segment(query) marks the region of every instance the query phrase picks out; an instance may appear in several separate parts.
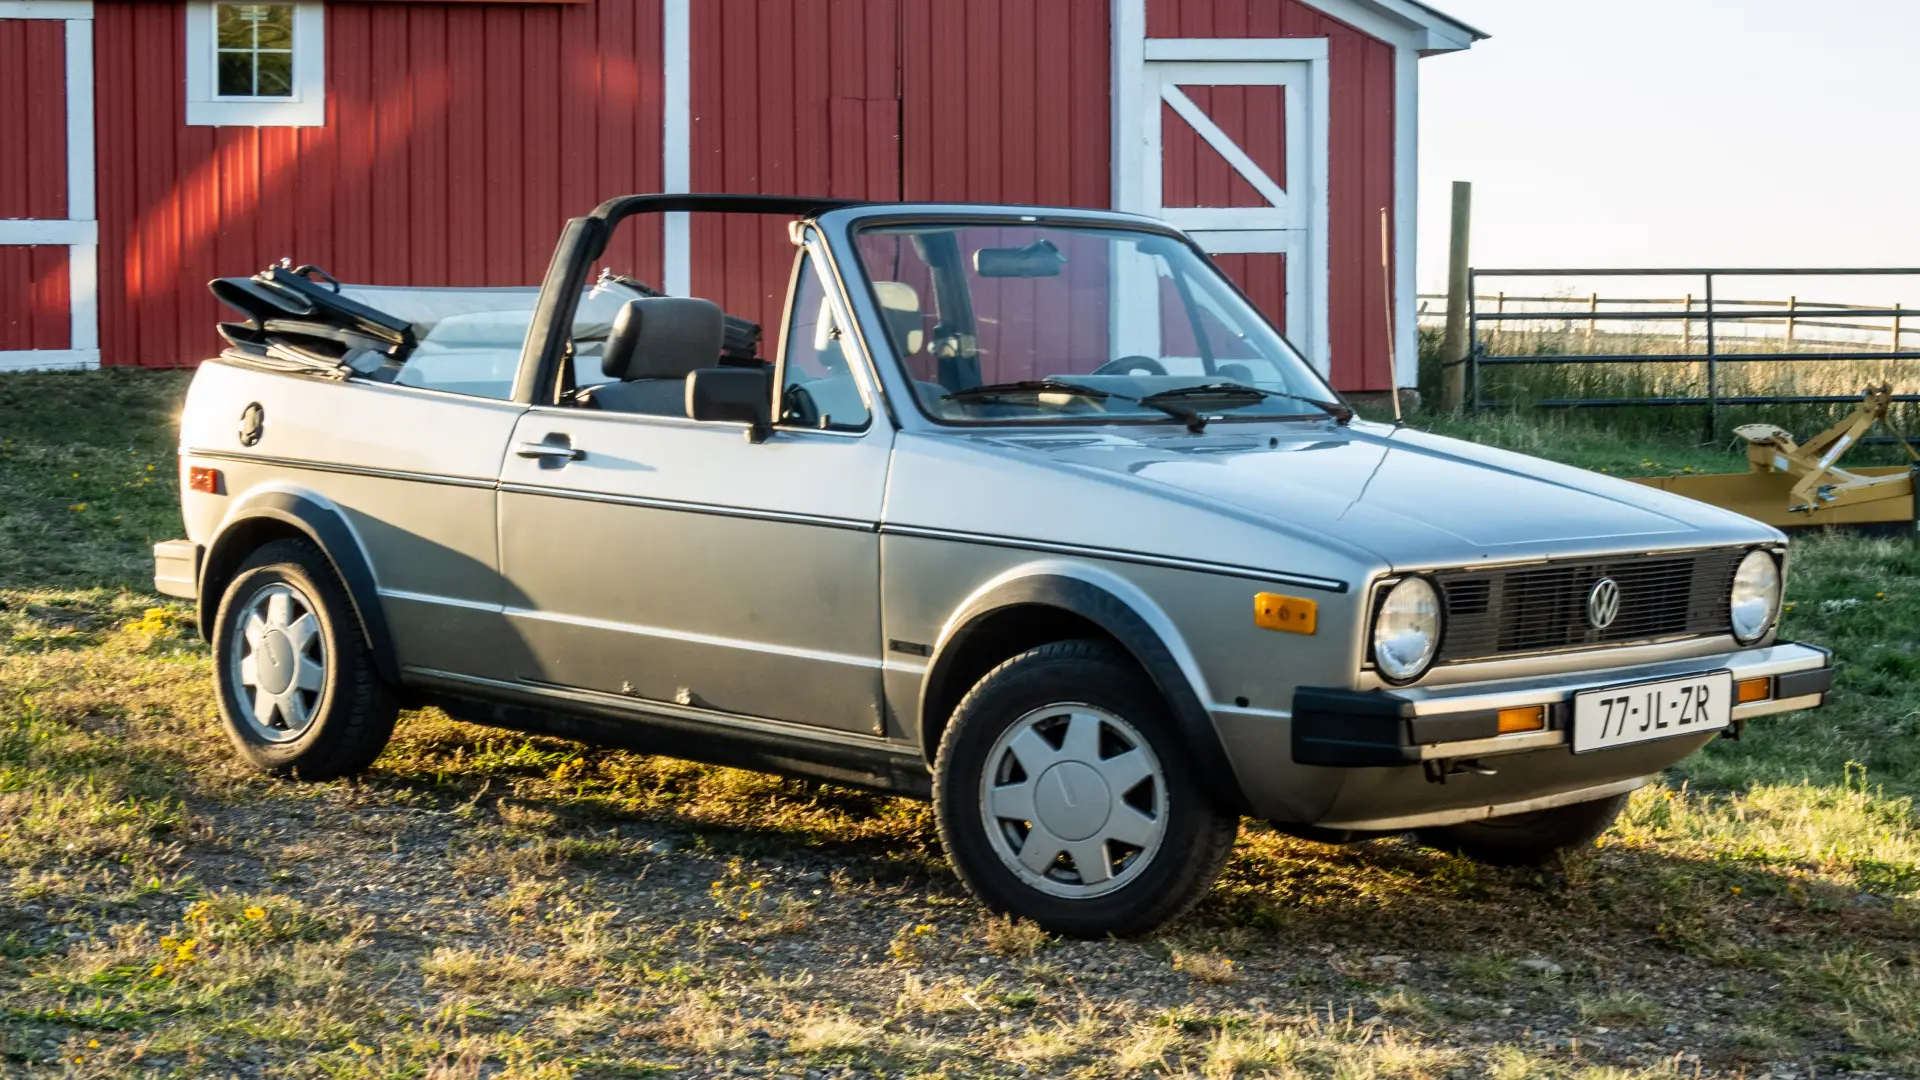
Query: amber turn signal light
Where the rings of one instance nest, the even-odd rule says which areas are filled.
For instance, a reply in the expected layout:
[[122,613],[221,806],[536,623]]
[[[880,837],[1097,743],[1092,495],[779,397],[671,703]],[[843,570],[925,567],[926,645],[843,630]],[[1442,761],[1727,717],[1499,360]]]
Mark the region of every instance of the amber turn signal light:
[[199,466],[189,467],[188,486],[192,491],[218,495],[223,493],[223,478],[221,472],[214,468]]
[[1545,707],[1537,705],[1503,709],[1498,712],[1498,730],[1501,735],[1541,730],[1545,729]]
[[1317,602],[1309,599],[1262,592],[1255,595],[1255,625],[1266,629],[1310,635],[1315,633],[1317,620]]
[[1736,683],[1736,703],[1743,704],[1767,700],[1772,697],[1772,681],[1770,677],[1762,677],[1741,680]]

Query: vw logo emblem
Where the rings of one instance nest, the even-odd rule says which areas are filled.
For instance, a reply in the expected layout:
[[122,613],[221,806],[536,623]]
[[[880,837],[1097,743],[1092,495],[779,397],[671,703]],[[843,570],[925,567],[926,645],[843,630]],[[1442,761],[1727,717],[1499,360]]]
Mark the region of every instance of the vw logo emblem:
[[1596,629],[1604,630],[1614,623],[1618,615],[1621,597],[1619,585],[1612,578],[1604,578],[1594,584],[1587,598],[1587,615],[1589,623]]

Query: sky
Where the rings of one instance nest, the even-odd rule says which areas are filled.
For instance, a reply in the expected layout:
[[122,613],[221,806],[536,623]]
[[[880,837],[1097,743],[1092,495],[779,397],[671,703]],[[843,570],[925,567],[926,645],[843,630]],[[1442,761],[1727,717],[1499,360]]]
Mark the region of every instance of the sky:
[[[1493,36],[1468,51],[1421,60],[1419,287],[1425,293],[1444,289],[1451,181],[1473,182],[1472,262],[1477,266],[1920,266],[1920,13],[1920,0],[1828,0],[1815,4],[1777,0],[1432,0],[1435,6]],[[1920,307],[1920,278],[1901,282],[1821,282],[1828,299],[1888,302],[1887,288],[1905,288]]]

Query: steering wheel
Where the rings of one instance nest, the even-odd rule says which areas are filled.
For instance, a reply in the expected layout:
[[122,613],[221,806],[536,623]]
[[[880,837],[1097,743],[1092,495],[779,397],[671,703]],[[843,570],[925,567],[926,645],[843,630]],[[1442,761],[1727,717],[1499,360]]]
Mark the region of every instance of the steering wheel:
[[1160,360],[1140,355],[1130,355],[1109,362],[1091,372],[1092,375],[1129,375],[1138,373],[1150,375],[1163,376],[1169,374]]

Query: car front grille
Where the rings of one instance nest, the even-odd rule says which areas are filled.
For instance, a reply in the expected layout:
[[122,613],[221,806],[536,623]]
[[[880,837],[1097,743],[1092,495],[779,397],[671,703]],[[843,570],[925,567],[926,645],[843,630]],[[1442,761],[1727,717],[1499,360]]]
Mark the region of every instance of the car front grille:
[[[1437,662],[1443,663],[1684,637],[1705,636],[1729,632],[1728,594],[1744,548],[1695,552],[1613,556],[1598,560],[1475,570],[1446,571],[1432,575],[1442,594],[1446,618]],[[1604,629],[1594,627],[1588,617],[1588,599],[1597,583],[1609,577],[1620,587],[1619,608],[1614,621]]]

